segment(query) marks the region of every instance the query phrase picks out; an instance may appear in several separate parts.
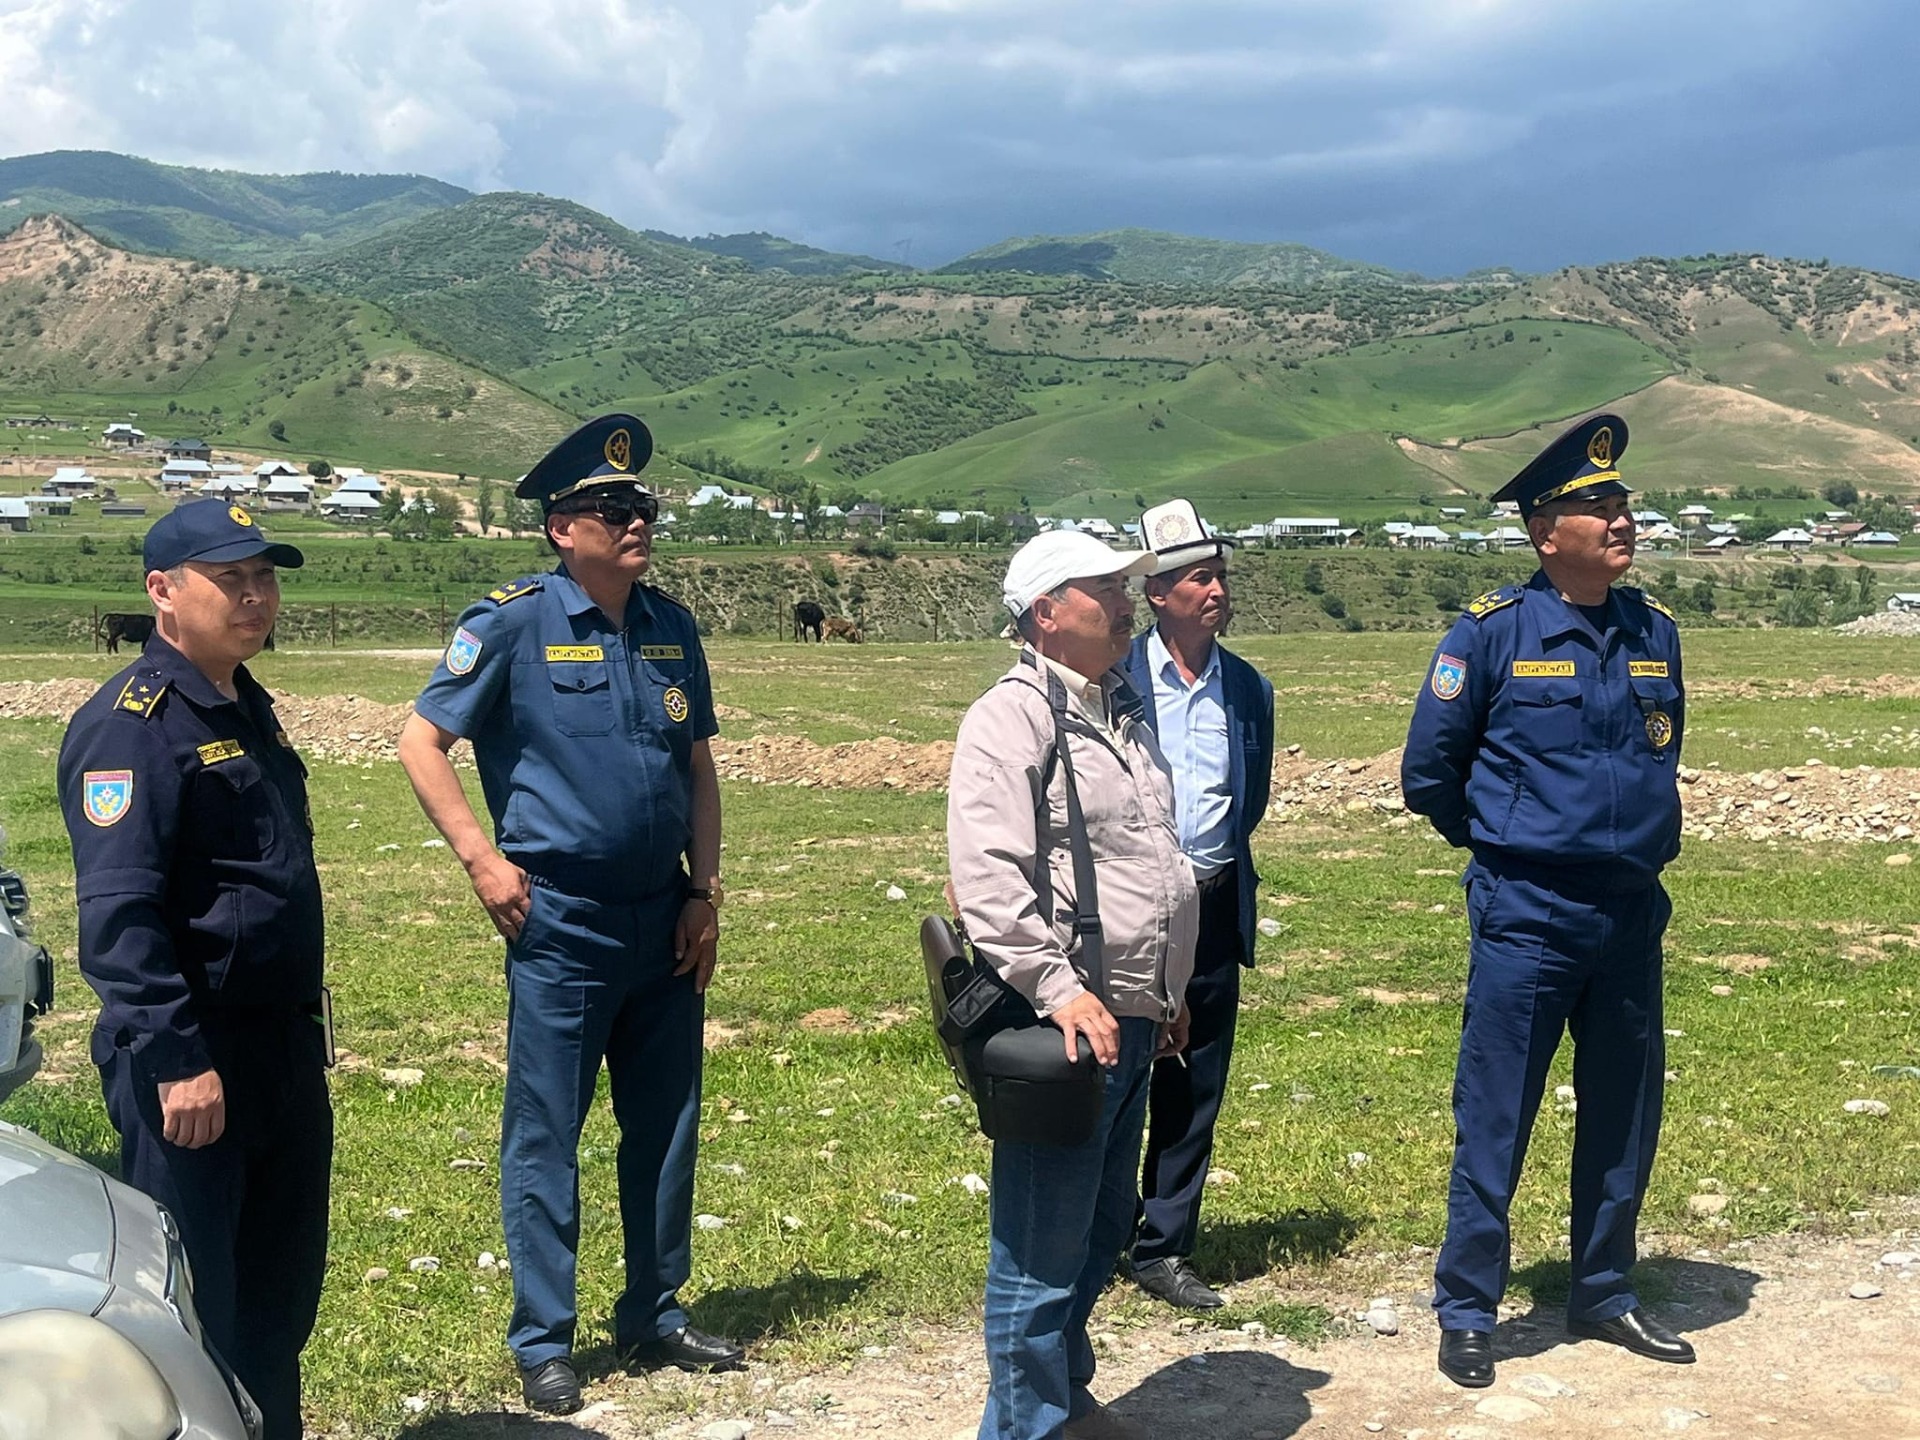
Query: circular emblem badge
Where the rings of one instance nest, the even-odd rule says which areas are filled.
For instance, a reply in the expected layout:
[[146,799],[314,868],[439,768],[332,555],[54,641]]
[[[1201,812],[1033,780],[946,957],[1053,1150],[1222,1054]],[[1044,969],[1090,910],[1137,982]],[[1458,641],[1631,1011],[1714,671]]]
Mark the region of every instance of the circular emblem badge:
[[668,718],[676,724],[682,723],[687,719],[690,708],[686,693],[680,688],[676,686],[666,690],[663,696],[663,705]]
[[229,514],[234,523],[242,526],[251,527],[255,522],[249,513],[243,508],[237,504],[230,507]]
[[604,447],[606,461],[618,471],[627,471],[631,462],[632,442],[630,433],[626,428],[615,429],[608,438]]
[[1592,463],[1601,469],[1611,468],[1613,456],[1613,436],[1610,426],[1603,426],[1595,432],[1590,440],[1587,452]]
[[1655,750],[1662,750],[1673,740],[1674,732],[1672,720],[1665,712],[1653,711],[1646,717],[1646,731],[1650,742]]
[[1162,517],[1156,524],[1153,537],[1155,548],[1165,549],[1187,538],[1189,529],[1185,516],[1177,513]]

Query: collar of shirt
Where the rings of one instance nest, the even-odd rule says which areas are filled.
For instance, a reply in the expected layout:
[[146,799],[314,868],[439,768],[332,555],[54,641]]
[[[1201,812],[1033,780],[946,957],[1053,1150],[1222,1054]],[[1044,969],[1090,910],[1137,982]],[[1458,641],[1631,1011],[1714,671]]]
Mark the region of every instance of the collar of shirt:
[[[1546,604],[1547,612],[1539,622],[1539,632],[1543,638],[1570,631],[1585,634],[1594,633],[1578,609],[1563,598],[1542,569],[1528,583],[1528,588],[1538,593],[1528,604]],[[1615,628],[1638,634],[1643,630],[1643,618],[1636,607],[1618,602],[1610,589],[1608,595],[1610,624]]]
[[[599,612],[599,606],[570,574],[563,561],[552,574],[551,585],[564,610],[570,617]],[[648,622],[650,613],[642,586],[636,583],[630,589],[625,616],[621,618],[619,629],[629,629]]]
[[1218,643],[1210,644],[1207,662],[1189,685],[1156,627],[1148,633],[1147,652],[1152,674],[1184,689],[1198,690],[1205,687],[1220,675],[1220,656]]
[[1100,680],[1092,680],[1036,651],[1035,655],[1047,669],[1061,680],[1079,712],[1097,730],[1110,736],[1115,732],[1107,714],[1107,696]]
[[[205,708],[236,703],[219,690],[215,683],[183,652],[161,636],[157,628],[143,649],[143,658],[162,673],[170,686],[195,705]],[[245,666],[240,664],[234,672],[234,687],[240,697],[245,698],[250,687],[257,688]]]

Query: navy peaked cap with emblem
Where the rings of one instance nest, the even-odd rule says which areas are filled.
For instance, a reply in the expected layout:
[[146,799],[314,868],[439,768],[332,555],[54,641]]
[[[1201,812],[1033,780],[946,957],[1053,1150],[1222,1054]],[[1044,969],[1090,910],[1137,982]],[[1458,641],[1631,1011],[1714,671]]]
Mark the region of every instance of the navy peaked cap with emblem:
[[290,544],[271,542],[247,509],[222,498],[185,502],[157,521],[148,531],[143,544],[143,561],[146,571],[168,571],[188,561],[222,562],[264,555],[276,566],[291,569],[303,566],[303,552]]
[[1578,422],[1553,441],[1520,472],[1491,497],[1495,502],[1515,501],[1524,520],[1545,504],[1572,497],[1583,499],[1631,492],[1621,479],[1617,465],[1629,442],[1626,422],[1617,415],[1599,414]]
[[645,424],[635,416],[616,413],[592,419],[554,446],[519,482],[514,493],[521,499],[538,499],[546,510],[574,494],[611,485],[624,485],[644,489],[637,476],[652,455],[653,440]]

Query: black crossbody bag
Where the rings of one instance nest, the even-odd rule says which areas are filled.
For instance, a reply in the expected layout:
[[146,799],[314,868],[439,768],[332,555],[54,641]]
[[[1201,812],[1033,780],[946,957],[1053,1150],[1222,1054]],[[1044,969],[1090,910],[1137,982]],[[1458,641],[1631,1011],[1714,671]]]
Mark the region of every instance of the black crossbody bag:
[[[1104,1101],[1104,1077],[1085,1036],[1076,1035],[1077,1056],[1069,1061],[1061,1029],[1037,1016],[1031,1004],[975,952],[962,927],[939,914],[922,920],[921,942],[936,1030],[952,1072],[975,1103],[982,1132],[992,1139],[1068,1147],[1085,1143],[1094,1134]],[[1037,869],[1048,848],[1047,793],[1056,763],[1064,779],[1068,836],[1077,900],[1073,931],[1085,961],[1090,990],[1109,1008],[1095,870],[1062,721],[1068,700],[1063,682],[1048,670],[1048,695],[1054,721],[1054,745],[1041,775],[1036,804]],[[1051,910],[1050,886],[1042,907]]]

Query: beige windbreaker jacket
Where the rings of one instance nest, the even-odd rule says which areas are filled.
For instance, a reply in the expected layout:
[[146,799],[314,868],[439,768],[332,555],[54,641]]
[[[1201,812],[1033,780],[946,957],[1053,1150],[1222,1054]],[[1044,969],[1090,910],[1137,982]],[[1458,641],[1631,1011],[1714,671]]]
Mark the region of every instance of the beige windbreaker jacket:
[[[1049,844],[1041,856],[1036,823],[1039,784],[1053,745],[1054,723],[1044,671],[1022,661],[971,706],[960,727],[951,769],[948,817],[949,865],[960,916],[980,956],[1047,1017],[1091,987],[1073,933],[1077,891],[1068,839],[1064,773],[1056,763],[1046,797]],[[1193,967],[1199,913],[1191,868],[1178,843],[1169,770],[1151,731],[1132,715],[1116,723],[1117,746],[1071,706],[1063,718],[1094,863],[1104,938],[1108,1005],[1114,1015],[1168,1020],[1178,1014]],[[1104,691],[1133,694],[1116,668],[1100,678]]]

